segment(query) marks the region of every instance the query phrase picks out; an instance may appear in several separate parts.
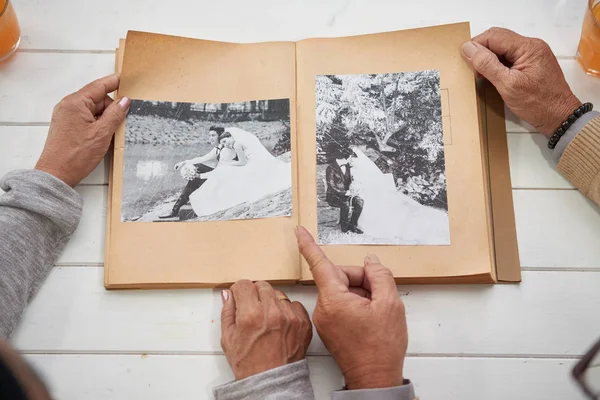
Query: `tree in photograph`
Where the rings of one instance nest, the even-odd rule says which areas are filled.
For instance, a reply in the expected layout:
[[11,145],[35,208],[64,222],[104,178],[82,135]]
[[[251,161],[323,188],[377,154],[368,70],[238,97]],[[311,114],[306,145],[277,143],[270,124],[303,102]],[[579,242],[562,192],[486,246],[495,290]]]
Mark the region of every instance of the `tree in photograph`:
[[317,147],[319,151],[324,142],[334,141],[342,146],[361,145],[374,149],[383,161],[377,165],[386,172],[392,172],[401,190],[423,204],[447,208],[446,201],[439,75],[439,71],[419,71],[417,72],[374,74],[317,76],[316,84]]

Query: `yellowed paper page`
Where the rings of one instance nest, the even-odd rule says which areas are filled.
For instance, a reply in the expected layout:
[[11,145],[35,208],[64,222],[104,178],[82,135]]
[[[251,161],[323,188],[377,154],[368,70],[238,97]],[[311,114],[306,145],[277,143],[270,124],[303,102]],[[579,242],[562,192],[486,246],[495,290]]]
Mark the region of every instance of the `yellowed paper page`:
[[[242,278],[280,282],[296,281],[299,277],[299,260],[293,228],[298,224],[297,157],[292,157],[293,212],[291,217],[281,217],[245,220],[177,223],[171,222],[121,222],[125,133],[125,125],[116,134],[111,190],[105,271],[105,283],[108,288],[203,287],[230,283]],[[197,40],[135,32],[129,32],[126,42],[119,95],[141,100],[184,102],[228,103],[265,99],[290,99],[290,110],[292,155],[296,150],[295,47],[295,43],[271,43],[244,45]]]
[[[422,29],[334,39],[311,39],[297,43],[297,73],[299,156],[300,162],[299,181],[302,188],[300,202],[300,222],[317,238],[317,202],[325,200],[317,197],[316,164],[316,98],[315,91],[316,77],[320,75],[395,73],[434,70],[439,71],[446,172],[450,245],[403,245],[399,246],[347,245],[323,245],[325,253],[336,263],[343,265],[362,265],[364,256],[370,252],[376,253],[386,265],[392,269],[396,277],[408,280],[481,275],[483,280],[490,281],[493,267],[489,223],[481,139],[479,133],[476,90],[473,73],[461,57],[460,46],[470,38],[469,25],[464,23]],[[312,279],[307,266],[303,261],[302,280]]]

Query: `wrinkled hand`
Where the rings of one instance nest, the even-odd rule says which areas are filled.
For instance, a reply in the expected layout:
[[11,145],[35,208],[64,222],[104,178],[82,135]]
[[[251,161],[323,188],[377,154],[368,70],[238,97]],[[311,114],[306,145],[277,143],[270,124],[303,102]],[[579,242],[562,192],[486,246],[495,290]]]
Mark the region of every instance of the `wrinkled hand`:
[[546,136],[551,136],[568,117],[582,104],[573,93],[566,81],[556,58],[547,44],[540,39],[524,37],[506,29],[492,28],[463,45],[463,54],[474,70],[490,81],[496,88],[511,111],[520,118],[528,122]]
[[309,265],[318,289],[318,299],[313,315],[313,321],[318,333],[326,347],[335,359],[343,374],[348,388],[352,390],[358,389],[379,388],[399,386],[403,384],[403,365],[408,343],[408,337],[404,305],[399,296],[391,271],[380,263],[376,256],[370,255],[365,260],[364,267],[340,267],[333,264],[314,241],[306,229],[299,227],[297,233],[299,249]]
[[73,188],[97,167],[109,148],[113,135],[126,116],[130,103],[129,98],[124,98],[115,103],[108,95],[119,87],[120,75],[114,74],[97,80],[89,84],[77,92],[69,95],[60,101],[54,109],[47,139],[42,153],[35,168],[53,175],[60,179]]
[[221,344],[236,379],[240,380],[265,371],[304,359],[308,347],[312,338],[312,326],[306,309],[298,302],[290,302],[282,292],[274,290],[268,282],[252,282],[248,280],[241,280],[234,284],[230,290],[222,292],[223,307],[221,316],[222,330]]

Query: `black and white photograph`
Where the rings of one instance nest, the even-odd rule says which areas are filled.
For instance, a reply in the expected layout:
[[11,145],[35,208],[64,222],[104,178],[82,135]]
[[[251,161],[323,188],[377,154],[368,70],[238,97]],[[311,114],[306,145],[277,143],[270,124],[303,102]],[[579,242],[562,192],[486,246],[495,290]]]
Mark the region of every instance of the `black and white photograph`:
[[318,240],[321,245],[348,244],[399,245],[450,245],[450,240],[440,90],[440,76],[437,70],[394,73],[342,75],[320,75],[316,77],[317,191]]
[[182,222],[219,221],[290,216],[292,211],[292,191],[290,105],[289,99],[269,99],[232,103],[192,103],[133,100],[126,121],[121,220],[125,222]]

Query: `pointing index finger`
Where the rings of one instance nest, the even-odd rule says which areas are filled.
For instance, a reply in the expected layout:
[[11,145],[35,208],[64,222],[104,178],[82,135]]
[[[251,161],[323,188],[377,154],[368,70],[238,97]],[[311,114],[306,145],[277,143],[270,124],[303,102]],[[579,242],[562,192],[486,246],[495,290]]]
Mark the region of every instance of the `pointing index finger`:
[[296,233],[299,250],[309,265],[312,274],[318,289],[321,290],[327,289],[328,290],[349,291],[347,287],[342,280],[338,269],[327,257],[319,246],[315,242],[310,233],[303,226],[297,226]]

